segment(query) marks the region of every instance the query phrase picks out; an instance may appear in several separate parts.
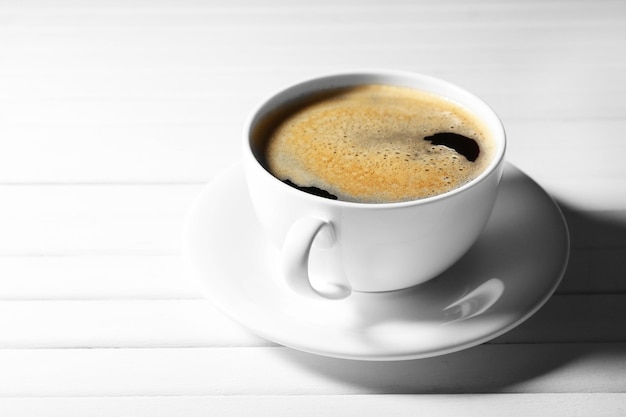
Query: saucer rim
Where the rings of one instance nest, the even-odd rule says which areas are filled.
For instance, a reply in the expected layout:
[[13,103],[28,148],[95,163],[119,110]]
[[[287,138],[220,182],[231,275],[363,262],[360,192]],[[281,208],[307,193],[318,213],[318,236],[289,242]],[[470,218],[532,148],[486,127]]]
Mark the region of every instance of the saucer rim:
[[203,296],[213,304],[221,313],[258,336],[278,344],[298,350],[321,356],[343,359],[369,361],[393,361],[422,359],[454,353],[474,347],[494,339],[514,329],[526,321],[541,309],[552,296],[562,281],[566,271],[570,256],[570,234],[565,217],[556,200],[551,196],[531,177],[508,161],[505,162],[504,175],[511,170],[516,171],[524,177],[539,192],[548,197],[551,203],[551,208],[560,220],[559,228],[564,232],[561,238],[560,268],[553,278],[549,287],[533,303],[524,313],[506,325],[498,329],[487,333],[479,337],[470,339],[462,343],[451,344],[448,348],[441,348],[431,351],[425,351],[400,354],[386,353],[382,352],[378,354],[353,354],[325,349],[315,348],[304,343],[295,343],[294,341],[253,325],[234,312],[218,297],[205,290],[205,286],[202,282],[203,278],[197,268],[193,267],[194,262],[190,253],[190,237],[192,233],[194,215],[205,199],[211,195],[216,182],[225,180],[243,168],[242,163],[239,161],[220,172],[213,180],[206,184],[193,203],[184,222],[182,240],[182,253],[186,263],[191,265],[196,278],[200,280],[200,286]]

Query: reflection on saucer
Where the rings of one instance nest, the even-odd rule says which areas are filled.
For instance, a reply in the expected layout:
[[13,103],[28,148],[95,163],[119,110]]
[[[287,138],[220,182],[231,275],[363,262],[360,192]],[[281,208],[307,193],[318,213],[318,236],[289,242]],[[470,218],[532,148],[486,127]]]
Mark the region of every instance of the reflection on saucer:
[[444,312],[448,318],[445,325],[472,318],[485,312],[499,300],[505,289],[503,282],[496,278],[491,278],[458,300],[454,302],[445,308]]

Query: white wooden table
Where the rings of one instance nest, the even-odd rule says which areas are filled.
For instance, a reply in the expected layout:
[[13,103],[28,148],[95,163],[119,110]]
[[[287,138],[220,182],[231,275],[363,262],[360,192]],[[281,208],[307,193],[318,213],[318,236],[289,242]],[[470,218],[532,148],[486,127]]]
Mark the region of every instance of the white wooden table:
[[[476,0],[400,0],[232,1],[172,0],[88,1],[0,0],[0,415],[73,416],[290,416],[347,415],[518,416],[624,416],[626,412],[626,21],[626,3],[622,0]],[[394,68],[423,72],[461,84],[490,102],[505,122],[509,139],[508,159],[553,194],[564,211],[571,231],[571,260],[562,284],[543,309],[520,327],[484,345],[433,359],[385,363],[340,360],[306,354],[263,340],[225,318],[203,299],[180,254],[180,233],[188,209],[205,184],[238,159],[242,121],[262,97],[293,81],[327,71],[364,67]]]

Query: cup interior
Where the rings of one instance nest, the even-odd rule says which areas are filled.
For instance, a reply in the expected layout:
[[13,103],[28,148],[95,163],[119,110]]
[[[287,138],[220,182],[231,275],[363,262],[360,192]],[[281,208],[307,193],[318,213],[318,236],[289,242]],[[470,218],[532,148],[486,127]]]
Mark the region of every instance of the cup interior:
[[[506,137],[503,125],[497,114],[485,101],[461,87],[447,81],[423,74],[400,71],[366,71],[358,72],[337,73],[313,78],[287,87],[263,101],[253,113],[246,125],[244,141],[244,153],[251,154],[254,158],[263,168],[267,174],[271,176],[263,161],[263,144],[256,142],[254,131],[260,124],[274,113],[283,108],[303,100],[314,94],[333,89],[357,86],[367,84],[384,84],[411,88],[434,94],[456,103],[469,110],[477,119],[481,121],[493,140],[495,147],[491,160],[481,174],[461,187],[432,197],[428,197],[413,201],[425,201],[459,191],[480,181],[494,171],[503,161],[506,144]],[[349,203],[344,201],[330,200],[330,202],[338,204],[358,204],[377,205],[370,203]],[[379,203],[385,205],[411,203],[411,201],[398,203]]]

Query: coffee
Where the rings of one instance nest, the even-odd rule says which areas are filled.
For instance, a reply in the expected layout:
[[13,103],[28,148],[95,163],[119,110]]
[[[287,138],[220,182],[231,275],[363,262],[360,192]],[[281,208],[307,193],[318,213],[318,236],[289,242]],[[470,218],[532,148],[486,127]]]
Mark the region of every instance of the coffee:
[[466,184],[483,172],[491,160],[495,146],[487,130],[479,119],[461,105],[439,96],[410,88],[377,84],[367,84],[351,87],[329,90],[285,106],[267,116],[257,126],[252,135],[257,157],[267,170],[280,180],[311,193],[346,201],[366,203],[384,203],[414,200],[441,194]]

